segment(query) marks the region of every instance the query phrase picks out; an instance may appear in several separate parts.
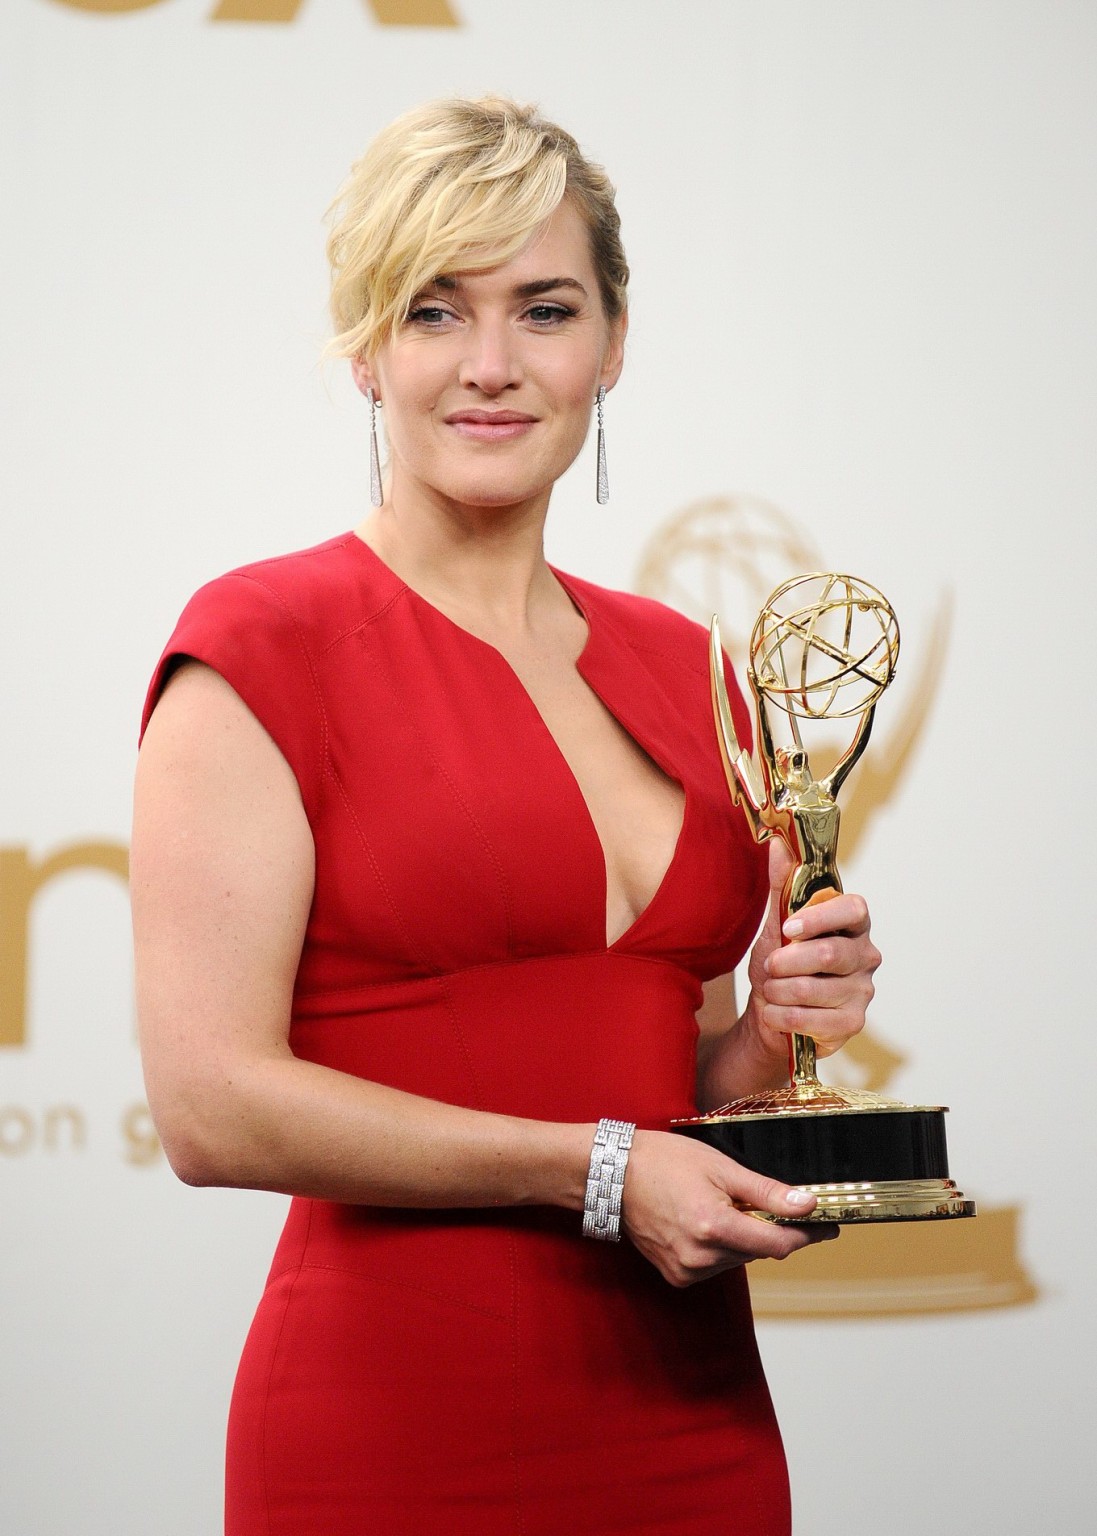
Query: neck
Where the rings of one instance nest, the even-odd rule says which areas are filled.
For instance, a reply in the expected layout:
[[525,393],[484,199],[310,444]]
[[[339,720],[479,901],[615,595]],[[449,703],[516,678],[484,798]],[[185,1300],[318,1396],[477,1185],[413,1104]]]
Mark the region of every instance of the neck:
[[548,567],[543,550],[543,533],[547,502],[509,508],[464,506],[446,501],[403,496],[394,490],[356,529],[357,534],[409,586],[440,609],[473,629],[518,632],[534,627],[542,611],[567,600]]

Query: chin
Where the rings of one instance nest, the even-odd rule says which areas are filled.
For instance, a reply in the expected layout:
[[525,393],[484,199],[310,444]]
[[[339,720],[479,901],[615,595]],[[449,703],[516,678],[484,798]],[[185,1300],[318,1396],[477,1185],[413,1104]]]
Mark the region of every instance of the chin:
[[528,483],[475,481],[462,486],[450,492],[452,499],[466,506],[505,509],[525,504],[545,494],[545,487]]

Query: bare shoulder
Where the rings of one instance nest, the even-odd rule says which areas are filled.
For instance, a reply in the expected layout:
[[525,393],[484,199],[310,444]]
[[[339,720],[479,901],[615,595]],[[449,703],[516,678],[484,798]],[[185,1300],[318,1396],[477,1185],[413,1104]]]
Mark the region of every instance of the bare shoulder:
[[172,674],[150,719],[138,759],[134,807],[134,864],[137,883],[169,862],[240,866],[263,848],[262,863],[284,862],[300,874],[304,865],[311,869],[312,840],[296,777],[274,740],[229,683],[215,669],[195,661],[184,661]]
[[178,763],[211,763],[221,756],[246,753],[259,762],[272,756],[285,762],[272,738],[231,684],[214,667],[187,657],[177,665],[163,687],[144,734],[139,757],[140,764],[170,756]]
[[177,796],[205,780],[208,791],[230,791],[235,784],[251,799],[288,793],[300,806],[301,794],[292,771],[272,738],[231,684],[214,669],[194,660],[184,660],[169,677],[144,734],[137,769],[138,795],[148,783],[165,777],[165,787]]

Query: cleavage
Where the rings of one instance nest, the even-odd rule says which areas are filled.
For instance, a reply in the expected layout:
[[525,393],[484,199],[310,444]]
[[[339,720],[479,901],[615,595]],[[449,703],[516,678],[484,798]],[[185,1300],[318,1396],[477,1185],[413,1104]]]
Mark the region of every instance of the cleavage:
[[572,775],[600,845],[605,868],[605,922],[607,947],[611,947],[639,920],[655,898],[673,861],[684,818],[685,796],[682,785],[660,768],[576,670],[540,669],[526,676],[514,669]]

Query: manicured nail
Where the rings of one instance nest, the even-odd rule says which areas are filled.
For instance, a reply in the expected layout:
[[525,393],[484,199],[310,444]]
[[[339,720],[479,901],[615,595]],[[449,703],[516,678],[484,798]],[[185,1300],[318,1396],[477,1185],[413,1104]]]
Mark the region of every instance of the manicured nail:
[[794,917],[788,919],[783,926],[782,932],[786,938],[794,938],[802,933],[804,925],[801,919]]
[[813,1202],[813,1196],[808,1192],[801,1189],[793,1188],[787,1193],[786,1198],[788,1204],[803,1207]]

